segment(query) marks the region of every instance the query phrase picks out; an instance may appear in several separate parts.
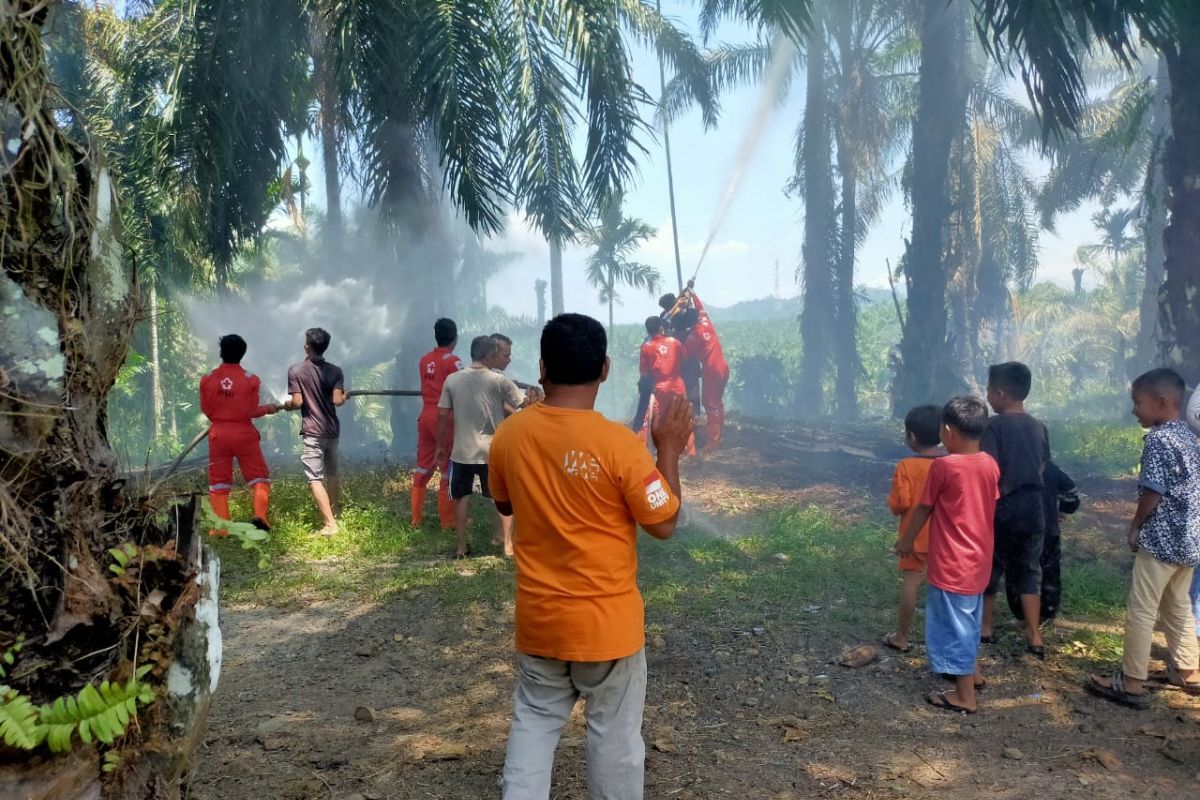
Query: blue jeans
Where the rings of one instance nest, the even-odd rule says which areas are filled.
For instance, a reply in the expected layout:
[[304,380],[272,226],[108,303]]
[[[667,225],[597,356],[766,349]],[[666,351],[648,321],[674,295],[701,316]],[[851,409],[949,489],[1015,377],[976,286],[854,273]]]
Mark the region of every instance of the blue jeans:
[[980,642],[983,606],[983,595],[962,595],[929,586],[926,593],[926,612],[925,625],[926,643],[931,669],[935,673],[954,675],[973,675],[976,670],[976,663]]

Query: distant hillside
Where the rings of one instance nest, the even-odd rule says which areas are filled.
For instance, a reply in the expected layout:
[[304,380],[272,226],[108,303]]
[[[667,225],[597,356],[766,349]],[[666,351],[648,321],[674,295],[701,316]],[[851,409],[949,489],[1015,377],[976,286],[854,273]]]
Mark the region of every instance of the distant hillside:
[[[726,308],[708,307],[710,315],[716,323],[771,320],[794,320],[798,317],[800,309],[800,298],[781,298],[770,297],[740,302]],[[860,298],[860,304],[864,307],[883,302],[891,302],[891,294],[889,289],[876,287],[860,287],[856,290]]]

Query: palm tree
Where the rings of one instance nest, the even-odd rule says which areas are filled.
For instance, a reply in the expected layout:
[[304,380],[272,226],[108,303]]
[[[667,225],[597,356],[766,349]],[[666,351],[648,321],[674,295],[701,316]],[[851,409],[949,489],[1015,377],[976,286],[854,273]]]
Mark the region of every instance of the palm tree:
[[662,277],[655,268],[647,264],[629,260],[638,247],[655,235],[655,229],[637,219],[625,217],[622,213],[621,198],[619,194],[615,199],[602,208],[598,223],[587,229],[582,236],[583,243],[595,250],[587,257],[586,274],[588,282],[599,290],[599,301],[608,305],[609,333],[611,339],[614,325],[614,305],[618,300],[618,286],[644,290],[652,297],[659,289]]

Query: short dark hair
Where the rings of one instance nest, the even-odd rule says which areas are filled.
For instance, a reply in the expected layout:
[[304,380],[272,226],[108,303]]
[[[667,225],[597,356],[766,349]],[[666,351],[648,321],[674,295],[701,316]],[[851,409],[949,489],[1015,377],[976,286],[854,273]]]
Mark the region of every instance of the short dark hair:
[[476,336],[471,342],[470,351],[470,355],[473,361],[480,362],[494,355],[498,349],[498,341],[490,335]]
[[942,410],[942,421],[945,425],[955,428],[969,440],[979,440],[987,426],[988,412],[986,403],[976,397],[961,396],[951,399]]
[[434,333],[436,342],[439,347],[447,347],[457,340],[458,334],[457,324],[452,320],[448,318],[439,318],[434,325]]
[[305,334],[306,343],[315,355],[322,356],[328,348],[331,338],[330,334],[322,328],[316,327],[307,330]]
[[499,333],[493,333],[490,337],[501,343],[506,344],[511,346],[513,344],[513,340],[505,334]]
[[694,308],[687,308],[681,312],[676,318],[676,324],[679,329],[689,329],[695,326],[699,320],[699,312]]
[[665,311],[669,311],[676,305],[677,299],[676,295],[672,293],[666,293],[659,298],[658,303],[660,307]]
[[933,405],[924,405],[913,408],[909,411],[904,420],[905,432],[912,434],[917,443],[924,447],[932,447],[940,444],[940,429],[943,419],[943,410]]
[[1186,389],[1185,381],[1179,373],[1169,368],[1154,368],[1140,375],[1132,381],[1132,393],[1137,394],[1150,394],[1169,399],[1181,406]]
[[988,384],[1002,391],[1006,394],[1020,401],[1024,401],[1030,393],[1032,382],[1031,370],[1023,363],[1014,361],[991,365],[988,371]]
[[664,327],[663,320],[657,316],[649,316],[645,322],[645,327],[648,334],[655,335],[663,331]]
[[607,352],[607,337],[603,326],[593,318],[581,314],[567,313],[556,316],[545,325],[541,334],[540,351],[547,382],[562,385],[582,385],[598,381],[602,374]]
[[223,335],[219,340],[219,351],[222,362],[228,364],[239,364],[247,351],[247,344],[241,336],[236,334]]

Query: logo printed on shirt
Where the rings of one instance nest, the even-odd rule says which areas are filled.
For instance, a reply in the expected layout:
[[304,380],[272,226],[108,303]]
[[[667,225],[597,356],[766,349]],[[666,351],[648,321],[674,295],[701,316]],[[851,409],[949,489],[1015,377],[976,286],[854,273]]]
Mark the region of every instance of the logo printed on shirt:
[[565,454],[563,464],[564,473],[570,476],[579,477],[588,482],[594,482],[600,479],[600,466],[597,459],[589,452],[571,450]]
[[221,380],[219,385],[223,396],[232,396],[233,382],[231,378],[226,377]]
[[669,501],[669,496],[661,481],[660,475],[656,472],[653,472],[644,479],[647,502],[651,510],[656,510],[666,505]]

